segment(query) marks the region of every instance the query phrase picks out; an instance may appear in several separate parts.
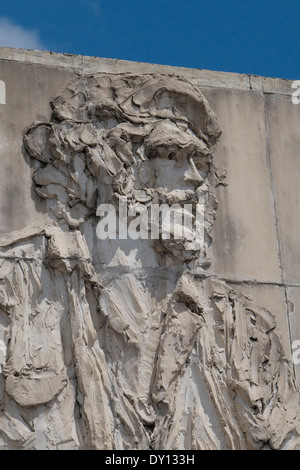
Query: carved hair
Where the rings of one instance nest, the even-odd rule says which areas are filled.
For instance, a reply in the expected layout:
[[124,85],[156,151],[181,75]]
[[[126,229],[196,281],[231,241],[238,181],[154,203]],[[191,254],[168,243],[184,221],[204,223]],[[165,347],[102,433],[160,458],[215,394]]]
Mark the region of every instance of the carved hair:
[[[211,161],[212,150],[221,133],[216,117],[212,112],[205,98],[194,86],[182,78],[167,76],[145,76],[100,74],[96,76],[82,77],[68,85],[61,95],[52,101],[53,114],[50,122],[36,122],[25,132],[24,143],[25,147],[30,156],[39,162],[39,167],[33,177],[36,192],[39,196],[53,201],[51,209],[55,216],[66,221],[70,227],[78,227],[90,213],[94,215],[97,204],[97,190],[106,174],[110,175],[115,184],[114,190],[120,194],[128,194],[132,188],[131,173],[130,167],[136,164],[157,156],[172,159],[194,157],[200,166]],[[167,135],[161,128],[162,123],[168,123]]]

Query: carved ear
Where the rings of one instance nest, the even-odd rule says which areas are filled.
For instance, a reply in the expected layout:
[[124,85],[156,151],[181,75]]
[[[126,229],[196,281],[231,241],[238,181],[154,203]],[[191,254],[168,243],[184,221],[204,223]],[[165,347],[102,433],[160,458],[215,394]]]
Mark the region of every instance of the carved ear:
[[88,109],[88,99],[86,86],[83,80],[79,80],[75,82],[71,82],[65,90],[56,98],[51,102],[51,106],[53,110],[53,117],[60,121],[67,120],[72,120],[76,122],[89,122]]
[[52,125],[49,123],[39,122],[35,122],[29,129],[26,133],[24,137],[24,145],[29,155],[34,158],[44,163],[49,163],[53,160],[53,156],[49,144],[49,137],[50,139]]

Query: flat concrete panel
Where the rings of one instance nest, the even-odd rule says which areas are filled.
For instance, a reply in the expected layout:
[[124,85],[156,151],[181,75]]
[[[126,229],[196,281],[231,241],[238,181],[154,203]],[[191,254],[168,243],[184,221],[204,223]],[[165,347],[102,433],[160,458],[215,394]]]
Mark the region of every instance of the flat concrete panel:
[[294,105],[289,97],[276,95],[271,95],[266,97],[266,103],[267,119],[269,130],[270,153],[272,172],[274,183],[274,194],[276,205],[278,223],[278,227],[284,279],[287,284],[295,284],[300,285],[300,188],[299,180],[300,170],[300,105]]
[[7,61],[2,61],[0,68],[0,80],[4,81],[6,92],[6,103],[0,105],[0,150],[1,154],[0,167],[0,232],[4,233],[32,225],[38,225],[48,220],[42,201],[37,197],[29,183],[34,169],[30,164],[28,157],[23,153],[23,139],[24,131],[35,121],[48,121],[51,115],[50,100],[57,96],[59,89],[64,86],[74,77],[74,73],[67,70]]
[[212,269],[217,276],[227,279],[252,280],[263,282],[281,282],[281,275],[276,234],[275,218],[270,175],[267,159],[266,137],[264,115],[264,104],[263,97],[257,93],[243,93],[231,91],[202,89],[218,117],[223,133],[215,152],[215,166],[227,169],[226,187],[220,185],[217,189],[217,197],[219,204],[214,230],[213,248],[214,252]]

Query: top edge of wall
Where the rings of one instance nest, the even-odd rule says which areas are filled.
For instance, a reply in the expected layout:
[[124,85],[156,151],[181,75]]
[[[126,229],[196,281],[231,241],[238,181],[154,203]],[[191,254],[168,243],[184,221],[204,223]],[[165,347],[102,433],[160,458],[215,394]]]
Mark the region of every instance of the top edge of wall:
[[57,53],[46,51],[19,49],[14,48],[0,47],[0,61],[9,61],[49,67],[67,68],[84,74],[95,73],[111,73],[158,74],[179,75],[189,80],[196,85],[203,87],[218,88],[234,90],[281,94],[291,96],[294,91],[292,87],[293,80],[258,76],[256,75],[206,70],[138,62],[116,59],[101,58],[63,53]]

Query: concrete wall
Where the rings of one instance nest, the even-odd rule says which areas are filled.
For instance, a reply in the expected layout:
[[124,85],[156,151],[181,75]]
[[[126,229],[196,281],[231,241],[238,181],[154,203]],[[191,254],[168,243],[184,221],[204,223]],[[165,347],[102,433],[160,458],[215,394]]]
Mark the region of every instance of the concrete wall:
[[[288,80],[172,67],[34,51],[0,48],[0,165],[0,229],[1,233],[43,223],[47,218],[43,205],[34,193],[30,185],[32,169],[22,147],[23,131],[35,120],[49,120],[51,111],[49,102],[80,72],[103,72],[162,73],[182,75],[200,88],[218,117],[223,133],[215,153],[215,165],[227,170],[227,186],[219,186],[217,190],[219,205],[214,230],[213,261],[211,272],[251,297],[259,305],[268,309],[276,316],[282,332],[285,353],[290,356],[292,342],[300,338],[300,221],[299,217],[300,199],[299,177],[300,173],[300,107],[291,102],[292,82]],[[300,385],[300,366],[295,367]]]

